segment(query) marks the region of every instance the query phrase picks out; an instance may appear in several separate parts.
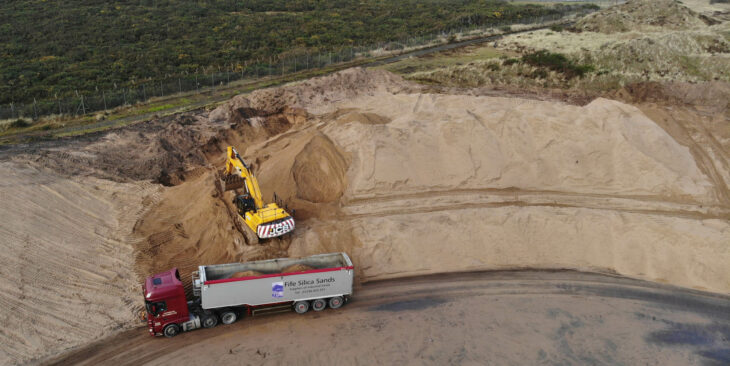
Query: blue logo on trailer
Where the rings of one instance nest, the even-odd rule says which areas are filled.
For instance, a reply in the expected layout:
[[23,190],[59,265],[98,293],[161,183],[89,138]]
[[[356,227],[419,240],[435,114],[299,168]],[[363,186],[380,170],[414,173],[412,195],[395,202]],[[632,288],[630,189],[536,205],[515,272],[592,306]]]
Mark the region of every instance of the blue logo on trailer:
[[272,283],[272,297],[277,298],[281,298],[285,295],[283,295],[284,290],[284,286],[283,282],[276,282]]

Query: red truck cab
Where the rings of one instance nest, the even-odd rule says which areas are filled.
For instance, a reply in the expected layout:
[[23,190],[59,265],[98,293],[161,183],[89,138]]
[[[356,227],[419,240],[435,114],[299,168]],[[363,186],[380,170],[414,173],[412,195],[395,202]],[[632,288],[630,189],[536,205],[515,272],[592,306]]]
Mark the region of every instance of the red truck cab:
[[169,332],[179,333],[181,331],[179,324],[189,321],[189,311],[184,289],[177,268],[172,269],[146,278],[143,288],[143,292],[147,314],[147,321],[151,335],[165,335]]

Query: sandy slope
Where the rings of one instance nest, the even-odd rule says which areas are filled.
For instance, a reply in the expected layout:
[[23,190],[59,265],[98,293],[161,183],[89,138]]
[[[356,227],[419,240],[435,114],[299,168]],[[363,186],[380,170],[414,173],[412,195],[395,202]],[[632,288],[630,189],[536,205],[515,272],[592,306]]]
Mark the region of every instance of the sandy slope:
[[135,322],[140,282],[134,272],[132,228],[143,207],[142,199],[147,195],[153,195],[157,188],[151,185],[115,183],[101,179],[89,178],[83,180],[62,178],[50,170],[9,162],[0,163],[0,237],[0,272],[3,279],[0,283],[0,316],[4,323],[0,330],[0,364],[11,364],[45,356],[130,326]]

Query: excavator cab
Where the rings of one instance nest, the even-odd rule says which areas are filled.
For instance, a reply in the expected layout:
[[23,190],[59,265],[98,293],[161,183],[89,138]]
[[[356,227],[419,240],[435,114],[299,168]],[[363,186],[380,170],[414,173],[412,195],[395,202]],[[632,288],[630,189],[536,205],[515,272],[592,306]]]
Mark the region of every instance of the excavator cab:
[[242,194],[235,197],[233,202],[236,206],[238,210],[239,215],[243,216],[246,212],[255,211],[256,209],[255,202],[253,198],[248,194]]

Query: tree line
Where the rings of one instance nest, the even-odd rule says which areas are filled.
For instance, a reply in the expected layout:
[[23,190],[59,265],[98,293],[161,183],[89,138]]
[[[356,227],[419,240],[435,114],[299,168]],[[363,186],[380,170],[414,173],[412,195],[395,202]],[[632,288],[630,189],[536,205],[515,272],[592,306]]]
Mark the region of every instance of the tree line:
[[480,24],[562,14],[591,6],[583,4],[546,6],[490,0],[184,0],[74,0],[58,1],[36,0],[7,0],[0,3],[0,104],[67,97],[75,94],[129,87],[174,77],[218,70],[234,70],[252,62],[269,62],[294,56],[360,46]]

